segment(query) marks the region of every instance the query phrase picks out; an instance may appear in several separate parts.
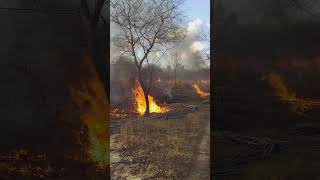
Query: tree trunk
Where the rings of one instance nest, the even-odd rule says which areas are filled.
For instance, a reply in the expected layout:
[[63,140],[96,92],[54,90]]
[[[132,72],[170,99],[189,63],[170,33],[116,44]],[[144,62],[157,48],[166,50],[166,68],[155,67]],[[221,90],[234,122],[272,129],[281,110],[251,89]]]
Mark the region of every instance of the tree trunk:
[[146,106],[146,109],[144,115],[148,116],[149,114],[150,116],[150,105],[148,95],[149,97],[149,92],[144,83],[141,76],[141,69],[138,69],[138,80],[140,84],[144,94]]
[[145,99],[146,105],[145,115],[147,116],[150,114],[150,110],[149,97],[148,99],[149,94],[144,90]]

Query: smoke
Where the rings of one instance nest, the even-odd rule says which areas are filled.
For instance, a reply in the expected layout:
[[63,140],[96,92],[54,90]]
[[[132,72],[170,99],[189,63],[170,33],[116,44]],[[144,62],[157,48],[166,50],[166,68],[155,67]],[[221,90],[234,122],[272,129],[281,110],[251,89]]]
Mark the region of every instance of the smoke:
[[118,26],[112,22],[110,24],[110,82],[111,83],[110,90],[110,104],[115,107],[119,106],[123,106],[128,107],[130,99],[132,96],[131,90],[134,86],[134,82],[136,78],[136,68],[132,57],[125,55],[127,54],[122,54],[121,49],[115,45],[115,41],[114,38],[120,30]]
[[196,19],[188,23],[187,31],[187,35],[193,37],[198,35],[201,30],[201,28],[203,24],[202,20],[198,19]]
[[[152,52],[149,57],[150,61],[161,58],[161,60],[155,65],[158,67],[156,76],[161,78],[162,81],[172,80],[174,76],[174,56],[177,52],[179,61],[178,73],[180,74],[184,71],[184,78],[188,79],[188,77],[197,76],[193,74],[193,70],[197,70],[209,66],[204,63],[202,51],[206,48],[208,48],[208,42],[204,42],[201,38],[201,34],[205,26],[209,26],[206,23],[199,19],[195,19],[181,25],[183,26],[181,33],[184,33],[185,37],[181,42],[174,44],[174,48],[168,50],[164,56],[162,56],[162,52]],[[135,66],[133,58],[126,54],[122,54],[121,50],[115,44],[113,40],[117,33],[121,31],[118,26],[111,22],[110,28],[111,36],[110,48],[111,60],[111,106],[120,106],[124,103],[128,103],[132,97],[131,89],[135,86],[132,82],[137,78]],[[172,99],[174,96],[174,92],[172,88],[167,85],[159,83],[155,83],[156,88],[153,88],[152,93],[160,99]],[[163,47],[158,49],[164,49]],[[167,46],[171,46],[171,44]]]
[[189,22],[187,27],[186,36],[184,40],[173,50],[170,52],[173,54],[177,52],[181,59],[180,63],[186,68],[189,69],[199,69],[207,66],[204,62],[202,51],[210,46],[209,45],[209,44],[201,39],[201,33],[203,33],[204,26],[206,26],[203,21],[202,22],[199,18]]
[[110,91],[110,101],[112,106],[125,106],[127,107],[130,103],[128,102],[132,96],[131,90],[134,86],[134,83],[136,79],[136,69],[135,65],[131,59],[127,57],[121,56],[123,57],[118,57],[111,63],[110,68],[110,84],[111,82]]
[[170,100],[173,99],[173,92],[171,91],[173,91],[171,87],[166,87],[165,86],[164,91],[163,93],[167,96],[168,96]]
[[120,55],[121,55],[121,51],[120,48],[118,48],[115,44],[115,40],[114,38],[120,30],[118,26],[115,23],[111,22],[110,23],[110,38],[111,36],[110,41],[110,57],[111,61],[110,62],[112,63],[117,60],[118,60]]

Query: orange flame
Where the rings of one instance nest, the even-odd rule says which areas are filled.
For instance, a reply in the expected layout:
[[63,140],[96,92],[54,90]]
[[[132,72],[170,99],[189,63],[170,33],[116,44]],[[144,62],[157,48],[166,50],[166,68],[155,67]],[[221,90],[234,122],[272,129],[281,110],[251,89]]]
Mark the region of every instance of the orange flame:
[[[144,93],[142,88],[139,82],[137,80],[136,83],[136,88],[134,89],[132,89],[133,95],[134,93],[135,101],[136,111],[141,115],[143,115],[144,114],[146,109],[146,105]],[[149,103],[150,113],[165,113],[169,111],[169,109],[164,107],[160,107],[156,102],[152,96],[148,95]]]
[[288,89],[281,76],[275,72],[270,72],[266,77],[270,84],[274,89],[277,95],[281,101],[290,103],[290,109],[299,114],[300,114],[308,110],[313,108],[313,106],[318,105],[320,104],[320,100],[311,100],[313,99],[299,97],[293,92]]
[[205,98],[209,96],[211,94],[203,91],[202,91],[199,85],[195,83],[193,83],[192,86],[195,90],[198,95],[202,98]]
[[90,160],[96,163],[99,168],[104,168],[108,167],[109,161],[109,130],[108,126],[109,118],[109,105],[105,91],[102,83],[97,73],[95,68],[92,63],[89,59],[85,54],[84,58],[82,62],[83,66],[87,68],[85,73],[88,73],[87,78],[82,81],[80,87],[75,87],[70,85],[69,89],[72,100],[78,107],[81,111],[80,114],[80,118],[86,127],[88,132],[83,132],[88,135],[88,139],[89,143],[86,148],[84,146],[86,152],[89,156]]

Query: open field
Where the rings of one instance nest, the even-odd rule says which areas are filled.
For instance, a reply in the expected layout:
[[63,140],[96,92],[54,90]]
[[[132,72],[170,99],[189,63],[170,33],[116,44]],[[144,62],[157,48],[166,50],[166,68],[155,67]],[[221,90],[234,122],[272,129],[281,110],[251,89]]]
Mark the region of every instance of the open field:
[[209,104],[198,104],[193,106],[196,110],[181,114],[177,113],[177,116],[166,114],[157,115],[146,120],[140,120],[127,126],[122,127],[119,132],[115,133],[111,136],[111,172],[113,179],[185,179],[191,176],[190,172],[197,172],[205,179],[209,179],[209,131],[210,113]]
[[289,179],[320,179],[318,171],[319,167],[320,132],[319,115],[320,110],[318,106],[311,106],[302,112],[296,110],[296,108],[292,108],[292,102],[288,102],[281,98],[270,84],[265,80],[259,78],[248,81],[246,85],[234,83],[232,89],[225,88],[223,91],[218,91],[215,102],[214,117],[214,124],[215,128],[211,131],[214,140],[213,173],[214,179],[218,180],[237,179],[241,180],[274,179],[284,180]]

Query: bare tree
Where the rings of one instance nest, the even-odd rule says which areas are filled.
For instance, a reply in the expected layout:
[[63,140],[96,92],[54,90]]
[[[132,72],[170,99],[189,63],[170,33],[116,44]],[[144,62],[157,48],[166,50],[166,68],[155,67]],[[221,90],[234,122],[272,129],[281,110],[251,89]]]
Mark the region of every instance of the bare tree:
[[[110,17],[111,21],[117,25],[120,30],[115,36],[114,41],[116,46],[120,48],[123,54],[131,56],[135,63],[138,79],[144,93],[146,105],[145,116],[150,113],[148,96],[151,88],[153,72],[150,63],[158,55],[158,62],[166,51],[167,51],[169,46],[179,41],[183,38],[183,34],[180,30],[180,25],[182,14],[180,8],[182,4],[182,0],[112,0],[110,5],[111,7]],[[149,69],[149,78],[143,77],[142,71],[145,68]],[[162,55],[158,54],[162,51]],[[155,56],[150,55],[155,53]]]

